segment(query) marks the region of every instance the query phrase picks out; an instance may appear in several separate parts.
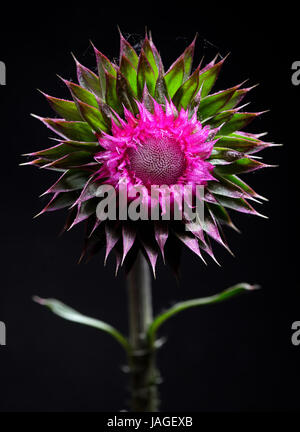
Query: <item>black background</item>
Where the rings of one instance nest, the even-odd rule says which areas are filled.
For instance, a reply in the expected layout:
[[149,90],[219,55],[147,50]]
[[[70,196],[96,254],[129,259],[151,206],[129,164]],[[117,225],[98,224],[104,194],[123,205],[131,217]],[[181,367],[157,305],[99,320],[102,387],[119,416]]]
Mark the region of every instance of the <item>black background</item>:
[[134,46],[143,37],[146,24],[168,68],[198,31],[199,36],[195,59],[196,64],[204,54],[207,62],[218,52],[223,56],[231,52],[215,87],[216,91],[248,79],[250,85],[261,83],[246,99],[251,102],[249,110],[272,110],[254,122],[249,131],[269,131],[268,139],[286,146],[263,151],[264,160],[281,166],[246,175],[248,182],[270,200],[260,209],[270,220],[233,213],[233,219],[242,231],[241,235],[228,231],[227,237],[236,258],[216,246],[216,256],[222,264],[221,269],[210,261],[206,268],[193,254],[185,251],[182,264],[182,280],[178,287],[170,271],[159,262],[157,279],[153,284],[154,307],[156,312],[178,300],[213,294],[240,281],[259,283],[263,289],[218,305],[199,308],[182,314],[165,324],[160,333],[169,338],[159,354],[159,364],[164,380],[161,386],[162,410],[177,411],[287,411],[299,409],[299,379],[300,348],[291,344],[291,322],[300,319],[300,294],[295,278],[297,272],[298,188],[288,177],[289,170],[298,171],[297,157],[299,114],[298,103],[300,88],[291,84],[291,64],[300,57],[297,41],[297,26],[292,10],[274,9],[263,12],[258,6],[242,4],[237,10],[233,4],[223,8],[216,5],[174,4],[165,10],[149,4],[120,8],[115,4],[111,8],[86,2],[80,6],[47,5],[43,9],[14,6],[1,15],[0,58],[7,66],[7,85],[0,87],[1,137],[1,265],[0,318],[7,326],[7,347],[0,347],[0,411],[116,411],[126,408],[127,376],[120,370],[126,359],[114,340],[96,330],[64,321],[31,301],[33,295],[57,298],[86,314],[105,320],[127,332],[125,279],[122,273],[115,280],[113,258],[103,268],[103,252],[86,265],[76,265],[82,242],[82,226],[61,237],[57,236],[64,222],[64,212],[45,215],[33,221],[31,217],[41,209],[44,201],[38,197],[54,180],[55,174],[17,165],[23,161],[20,154],[50,146],[49,131],[28,114],[51,116],[50,108],[37,88],[57,97],[68,97],[67,90],[55,74],[74,81],[76,77],[71,51],[86,66],[94,69],[95,61],[89,39],[110,58],[117,58],[119,45],[117,24]]

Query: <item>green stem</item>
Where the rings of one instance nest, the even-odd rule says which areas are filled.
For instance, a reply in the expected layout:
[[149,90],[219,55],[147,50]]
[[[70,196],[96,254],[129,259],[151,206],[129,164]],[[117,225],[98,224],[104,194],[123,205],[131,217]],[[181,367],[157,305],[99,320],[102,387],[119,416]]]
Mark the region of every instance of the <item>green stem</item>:
[[131,347],[131,351],[128,357],[131,382],[131,411],[136,412],[154,412],[158,411],[157,377],[158,375],[155,364],[155,347],[147,337],[148,329],[152,322],[153,318],[151,288],[151,277],[148,263],[140,252],[128,276],[129,319],[129,336]]

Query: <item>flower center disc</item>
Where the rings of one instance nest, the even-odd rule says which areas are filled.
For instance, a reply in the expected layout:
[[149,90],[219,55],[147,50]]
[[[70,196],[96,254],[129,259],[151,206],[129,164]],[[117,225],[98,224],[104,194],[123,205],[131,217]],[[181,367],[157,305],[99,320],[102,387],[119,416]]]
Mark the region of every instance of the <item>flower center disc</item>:
[[176,140],[171,138],[158,138],[150,137],[142,143],[137,145],[137,148],[130,148],[127,153],[129,158],[131,169],[140,180],[145,184],[158,185],[168,185],[175,184],[180,176],[183,175],[185,167],[185,159],[184,154]]

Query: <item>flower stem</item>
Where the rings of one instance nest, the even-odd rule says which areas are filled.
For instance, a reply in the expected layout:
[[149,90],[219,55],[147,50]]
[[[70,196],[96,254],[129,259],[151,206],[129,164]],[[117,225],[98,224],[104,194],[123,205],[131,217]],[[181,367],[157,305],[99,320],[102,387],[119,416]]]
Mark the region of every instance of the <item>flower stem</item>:
[[139,253],[135,262],[128,276],[129,320],[129,336],[131,347],[132,348],[128,358],[131,382],[131,411],[136,412],[154,412],[158,411],[158,396],[157,389],[158,375],[155,364],[155,344],[151,342],[147,336],[147,331],[153,320],[151,286],[151,277],[148,264],[142,253]]

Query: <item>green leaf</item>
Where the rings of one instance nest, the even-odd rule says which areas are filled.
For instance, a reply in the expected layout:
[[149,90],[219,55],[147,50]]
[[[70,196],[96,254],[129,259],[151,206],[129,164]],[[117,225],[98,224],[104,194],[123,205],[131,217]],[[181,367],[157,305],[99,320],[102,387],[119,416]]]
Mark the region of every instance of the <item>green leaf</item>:
[[249,139],[244,136],[231,136],[233,135],[225,136],[221,135],[218,140],[218,146],[223,147],[231,148],[231,149],[245,153],[254,153],[259,151],[268,146],[268,143],[263,142],[258,139]]
[[128,59],[130,61],[134,68],[137,68],[138,66],[139,59],[135,51],[131,45],[129,43],[123,36],[120,31],[120,50],[121,58],[124,54]]
[[208,96],[201,99],[200,102],[197,114],[197,116],[200,121],[217,114],[225,105],[226,103],[232,96],[236,92],[237,86]]
[[227,249],[229,253],[233,254],[232,253],[227,244],[226,240],[223,235],[221,228],[218,223],[214,216],[209,210],[208,206],[206,204],[205,208],[204,217],[205,218],[199,217],[198,213],[196,216],[196,221],[207,234],[210,237]]
[[55,193],[54,195],[48,203],[43,209],[42,211],[35,216],[35,218],[44,213],[63,209],[64,208],[69,207],[75,203],[78,197],[78,195],[77,191],[70,191],[72,192],[60,193]]
[[178,89],[179,89],[183,82],[184,74],[184,60],[183,58],[179,58],[174,62],[170,68],[166,73],[164,76],[165,81],[169,96],[172,98]]
[[208,124],[211,128],[216,128],[223,124],[224,123],[228,122],[233,116],[236,112],[236,110],[226,110],[228,111],[223,111],[208,119],[206,119],[202,122],[204,126]]
[[217,146],[219,147],[214,147],[211,154],[209,158],[210,163],[214,165],[226,165],[237,160],[242,158],[245,156],[244,153],[239,152],[235,150],[224,148]]
[[239,231],[233,223],[226,209],[218,203],[219,204],[216,204],[211,203],[207,204],[208,207],[210,212],[213,216],[215,218],[222,224],[226,225],[230,227],[236,231],[239,232]]
[[191,72],[193,60],[195,44],[197,35],[196,35],[194,39],[190,45],[186,48],[182,56],[183,57],[184,65],[184,75],[183,80],[185,81],[189,76]]
[[55,160],[73,152],[77,152],[81,150],[84,151],[89,151],[94,153],[99,151],[99,144],[96,142],[90,143],[86,142],[68,141],[61,141],[60,143],[52,147],[35,152],[22,155],[24,156],[40,156],[50,160]]
[[78,81],[82,87],[83,87],[87,90],[95,94],[99,97],[101,97],[102,92],[101,91],[100,85],[99,78],[96,74],[78,62],[74,56],[75,63],[76,61],[77,75]]
[[96,58],[98,71],[99,78],[100,92],[100,97],[103,101],[105,99],[106,89],[106,79],[105,72],[106,72],[115,77],[116,77],[116,71],[114,67],[107,57],[105,56],[93,46]]
[[155,61],[155,62],[158,68],[158,70],[161,69],[163,70],[163,66],[161,58],[159,53],[154,43],[153,42],[151,33],[150,31],[149,38],[149,42]]
[[48,101],[51,107],[58,115],[62,117],[66,120],[72,120],[76,121],[81,120],[81,117],[77,109],[76,104],[72,101],[56,98],[48,95],[42,92],[41,92],[46,98]]
[[132,112],[138,113],[137,112],[137,108],[136,104],[134,100],[134,93],[127,80],[119,70],[117,73],[116,91],[117,95],[117,96],[120,102],[128,109]]
[[93,156],[90,152],[82,151],[78,151],[67,154],[60,158],[56,160],[50,161],[46,161],[46,163],[42,164],[42,168],[47,168],[51,167],[62,168],[67,169],[84,165],[92,163],[96,164],[94,160]]
[[110,60],[104,55],[99,51],[97,49],[96,56],[97,64],[100,63],[105,71],[115,77],[116,77],[117,72],[116,71],[116,66],[110,62]]
[[68,121],[60,119],[43,118],[32,114],[33,117],[38,119],[43,122],[46,126],[55,132],[59,135],[65,138],[76,141],[82,141],[91,142],[95,140],[95,136],[90,127],[86,122],[76,121]]
[[232,163],[226,164],[228,165],[219,165],[215,167],[215,170],[217,174],[238,174],[250,172],[259,169],[266,167],[267,165],[260,162],[256,160],[244,157]]
[[67,86],[73,98],[74,99],[78,99],[85,103],[94,107],[97,108],[98,106],[97,100],[95,96],[90,92],[82,87],[72,82],[62,79],[63,81]]
[[122,114],[124,112],[117,94],[116,85],[117,81],[116,77],[115,77],[110,74],[106,72],[105,74],[106,78],[106,103],[115,110],[118,114]]
[[220,130],[217,134],[224,135],[228,135],[247,126],[254,118],[258,117],[261,113],[242,113],[236,112],[230,119]]
[[157,64],[154,53],[151,46],[150,42],[147,36],[146,36],[143,43],[142,50],[144,53],[148,61],[152,68],[155,78],[156,80],[157,78],[159,73],[159,69],[160,65],[158,64]]
[[93,142],[75,141],[71,141],[73,140],[69,141],[61,141],[62,144],[66,144],[78,150],[88,151],[95,152],[99,151],[99,143],[95,141]]
[[199,79],[199,87],[203,86],[202,87],[202,91],[201,93],[202,97],[204,97],[208,95],[215,83],[220,72],[222,66],[226,58],[226,57],[216,64],[211,65],[211,63],[205,67],[201,72],[200,70]]
[[248,195],[254,198],[255,198],[263,200],[268,200],[262,196],[258,194],[247,184],[238,177],[235,175],[224,175],[223,173],[222,178],[225,179],[234,184],[241,189]]
[[96,194],[99,187],[99,183],[95,181],[96,174],[94,170],[94,176],[92,176],[90,177],[82,190],[78,199],[78,203],[82,203],[93,198],[97,196]]
[[137,72],[136,70],[127,58],[123,55],[121,59],[120,66],[120,70],[123,75],[127,80],[130,85],[135,96],[137,96]]
[[63,174],[43,195],[49,193],[64,192],[68,192],[77,190],[82,189],[90,177],[90,173],[86,172],[81,169],[80,170],[74,169],[70,169]]
[[147,88],[147,86],[144,87],[144,88],[142,100],[143,104],[148,111],[152,113],[154,112],[154,104],[153,99],[150,94]]
[[240,188],[236,185],[230,182],[226,179],[222,177],[219,177],[220,181],[212,181],[208,182],[208,186],[207,187],[210,192],[217,195],[223,195],[227,197],[234,198],[246,198],[247,194]]
[[223,110],[227,110],[235,108],[243,99],[244,97],[251,88],[247,88],[243,89],[237,89],[225,105],[224,104]]
[[146,83],[149,93],[153,96],[154,96],[155,86],[156,80],[154,72],[144,52],[142,50],[139,59],[138,67],[137,72],[137,82],[138,94],[140,98],[141,98],[143,94],[144,86]]
[[90,216],[95,214],[96,212],[97,205],[99,204],[99,198],[95,197],[95,198],[90,199],[80,203],[78,206],[77,213],[75,218],[68,230],[69,230],[79,223],[89,218]]
[[165,103],[165,99],[168,99],[168,93],[167,86],[165,80],[163,76],[162,70],[160,70],[156,83],[155,88],[155,92],[154,97],[157,102],[162,105],[166,104]]
[[148,337],[151,343],[154,344],[158,328],[165,322],[180,312],[191,308],[209,304],[218,303],[226,300],[232,297],[240,294],[246,291],[251,291],[255,289],[260,288],[256,285],[252,285],[245,283],[241,283],[229,288],[222,292],[212,296],[201,298],[184,301],[178,303],[173,306],[166,311],[157,316],[150,325],[148,329]]
[[185,81],[182,85],[176,92],[173,98],[173,102],[177,108],[179,110],[182,106],[182,108],[187,109],[188,106],[191,102],[194,96],[198,91],[200,87],[199,84],[199,68],[197,68],[187,81]]
[[233,198],[226,196],[219,195],[216,197],[218,201],[223,207],[243,213],[251,214],[259,216],[263,216],[257,212],[245,199],[241,198]]
[[39,304],[47,307],[55,314],[66,320],[78,323],[85,325],[90,326],[103,331],[109,334],[117,341],[118,341],[125,350],[128,354],[131,350],[129,343],[126,337],[122,335],[119,331],[110,325],[100,320],[86,316],[80,313],[61,302],[55,299],[43,299],[36,296],[32,299]]
[[109,130],[111,130],[112,122],[113,121],[118,125],[120,126],[120,124],[117,116],[113,109],[107,104],[99,100],[98,102],[99,104],[99,109],[102,115],[105,120],[107,126]]
[[106,125],[106,120],[103,116],[101,112],[97,109],[77,99],[76,103],[79,111],[82,117],[91,127],[95,132],[100,133],[103,131],[107,132],[108,130],[107,123]]

